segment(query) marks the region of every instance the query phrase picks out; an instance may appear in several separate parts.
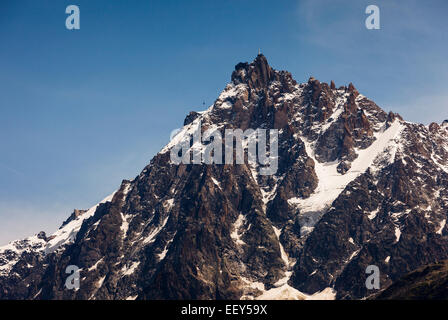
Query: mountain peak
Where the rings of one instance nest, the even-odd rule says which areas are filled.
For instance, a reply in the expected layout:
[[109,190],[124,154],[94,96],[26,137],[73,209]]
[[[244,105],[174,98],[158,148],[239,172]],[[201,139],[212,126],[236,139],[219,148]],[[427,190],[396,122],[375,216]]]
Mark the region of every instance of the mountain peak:
[[[187,116],[184,127],[151,161],[134,180],[124,180],[116,192],[88,210],[75,210],[64,226],[48,237],[42,233],[0,248],[0,299],[259,299],[294,297],[303,299],[326,291],[331,298],[352,299],[364,298],[369,295],[362,275],[369,264],[378,266],[383,274],[382,287],[420,265],[448,259],[447,207],[448,165],[448,135],[430,133],[427,127],[402,121],[398,114],[385,112],[372,101],[357,92],[353,84],[336,89],[334,82],[328,84],[312,78],[307,83],[297,84],[288,71],[277,71],[270,67],[266,58],[260,54],[251,63],[245,62],[236,65],[232,78],[211,107],[203,112],[192,112]],[[269,141],[269,157],[278,161],[278,170],[270,176],[260,174],[264,163],[252,163],[243,155],[243,163],[229,164],[176,164],[170,161],[170,152],[184,137],[193,142],[190,152],[195,153],[195,133],[198,126],[223,132],[227,129],[278,129],[278,138]],[[63,270],[74,261],[82,271],[81,290],[66,290]],[[271,154],[271,146],[278,146],[278,152]],[[213,144],[222,145],[223,141],[213,138]]]
[[268,63],[267,58],[262,54],[260,52],[254,60],[253,63],[256,63],[268,65]]
[[235,70],[232,74],[232,81],[234,84],[245,83],[251,87],[258,88],[266,88],[275,75],[275,71],[270,67],[266,58],[263,54],[259,54],[250,64],[246,62],[240,62],[235,66]]

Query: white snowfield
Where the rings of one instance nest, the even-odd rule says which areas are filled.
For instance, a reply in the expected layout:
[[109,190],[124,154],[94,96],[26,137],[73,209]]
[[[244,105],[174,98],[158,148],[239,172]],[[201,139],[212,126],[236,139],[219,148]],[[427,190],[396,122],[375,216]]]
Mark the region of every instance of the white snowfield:
[[42,251],[44,246],[46,242],[44,240],[40,239],[35,235],[23,240],[17,240],[9,243],[8,245],[0,247],[0,256],[4,255],[11,256],[7,253],[13,252],[15,254],[14,258],[9,258],[8,263],[0,266],[0,276],[8,274],[11,269],[17,262],[23,252]]
[[315,165],[315,171],[318,177],[318,185],[316,189],[310,197],[305,199],[295,198],[288,199],[288,203],[298,207],[305,219],[306,225],[301,228],[302,236],[312,231],[314,226],[325,211],[346,187],[352,181],[362,174],[370,167],[372,167],[374,161],[378,156],[383,155],[384,150],[392,146],[396,148],[397,144],[396,140],[404,126],[397,119],[390,127],[375,134],[376,139],[371,146],[363,150],[357,150],[358,157],[352,163],[351,169],[342,175],[337,172],[338,162],[322,163],[316,160],[314,152],[314,145],[310,143],[304,138],[302,138],[305,144],[307,153],[314,161]]
[[310,295],[303,293],[287,284],[277,288],[273,288],[265,292],[261,295],[256,298],[258,300],[335,300],[336,295],[336,291],[331,288],[326,288],[323,290],[314,294]]

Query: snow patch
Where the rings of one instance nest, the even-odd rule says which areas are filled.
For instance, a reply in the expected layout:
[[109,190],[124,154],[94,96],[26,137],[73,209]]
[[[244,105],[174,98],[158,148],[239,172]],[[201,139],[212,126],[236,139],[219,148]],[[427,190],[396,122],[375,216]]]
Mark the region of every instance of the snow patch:
[[171,199],[165,200],[163,204],[163,205],[167,211],[170,211],[174,205],[174,200],[172,197]]
[[[286,253],[283,246],[280,241],[281,230],[273,226],[273,229],[276,236],[277,237],[280,248],[281,257],[284,262],[288,270],[292,265],[289,260],[289,258]],[[289,280],[289,279],[290,278],[286,279]],[[287,282],[286,280],[285,283]]]
[[310,295],[305,294],[294,288],[288,285],[277,288],[273,288],[265,292],[261,295],[256,298],[258,300],[335,300],[336,295],[336,291],[333,289],[328,287],[321,291]]
[[123,234],[123,237],[125,237],[127,233],[129,226],[129,224],[127,220],[128,216],[128,215],[125,216],[121,211],[120,213],[122,220],[122,224],[120,228]]
[[155,241],[155,238],[164,227],[166,224],[168,220],[169,216],[167,216],[163,221],[161,225],[157,227],[144,239],[143,244],[146,244],[151,243]]
[[379,211],[379,208],[373,211],[368,214],[368,218],[371,220],[373,220],[376,216]]
[[399,242],[401,235],[401,231],[399,227],[397,226],[395,226],[395,232],[396,242]]
[[88,270],[89,272],[94,270],[98,268],[97,267],[103,260],[103,258],[102,258],[96,262],[92,267],[88,268]]
[[218,186],[218,188],[222,189],[221,188],[220,183],[214,178],[212,176],[211,178],[214,184]]
[[101,288],[103,284],[106,277],[107,276],[104,276],[102,277],[97,281],[96,286],[97,288]]
[[446,224],[446,219],[445,219],[441,221],[439,227],[439,228],[436,232],[436,233],[441,235],[444,228]]
[[140,264],[140,262],[133,262],[131,266],[129,267],[124,266],[121,271],[123,276],[128,276],[133,274],[136,270]]
[[354,251],[351,255],[347,261],[348,262],[349,262],[355,257],[359,254],[360,250],[361,249]]
[[239,230],[244,223],[245,222],[245,218],[244,215],[240,214],[237,219],[235,223],[234,222],[233,230],[231,234],[231,238],[235,241],[236,244],[240,245],[244,245],[246,243],[240,239],[242,234],[239,233]]
[[172,239],[168,241],[162,252],[163,253],[158,254],[158,258],[160,262],[161,261],[165,258],[168,251],[169,245],[173,242],[175,235],[174,235]]

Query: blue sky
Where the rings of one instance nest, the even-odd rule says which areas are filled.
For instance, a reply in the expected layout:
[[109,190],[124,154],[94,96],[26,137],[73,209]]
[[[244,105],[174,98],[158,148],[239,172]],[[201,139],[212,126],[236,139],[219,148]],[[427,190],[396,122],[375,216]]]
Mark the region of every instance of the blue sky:
[[[135,177],[168,140],[171,130],[180,127],[186,114],[192,110],[201,110],[203,101],[210,106],[229,80],[234,65],[241,61],[252,61],[260,48],[274,68],[289,70],[298,82],[304,82],[311,76],[326,82],[334,79],[337,86],[353,82],[358,89],[386,110],[398,112],[407,120],[428,124],[432,121],[440,122],[448,117],[448,65],[446,57],[448,49],[447,2],[443,0],[419,1],[410,0],[392,1],[371,0],[237,1],[139,1],[133,0],[43,1],[1,0],[0,8],[0,244],[44,230],[52,233],[75,208],[88,208],[115,190],[123,179]],[[81,30],[70,31],[65,28],[65,7],[71,4],[79,5],[81,13]],[[371,4],[378,5],[381,11],[381,30],[367,30],[364,25],[366,7]]]

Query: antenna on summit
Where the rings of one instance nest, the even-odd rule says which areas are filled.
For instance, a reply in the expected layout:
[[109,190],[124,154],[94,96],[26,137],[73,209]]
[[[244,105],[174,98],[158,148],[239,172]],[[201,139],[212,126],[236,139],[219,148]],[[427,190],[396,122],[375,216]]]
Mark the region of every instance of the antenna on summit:
[[261,53],[261,49],[259,47],[258,51],[258,55],[262,54]]

